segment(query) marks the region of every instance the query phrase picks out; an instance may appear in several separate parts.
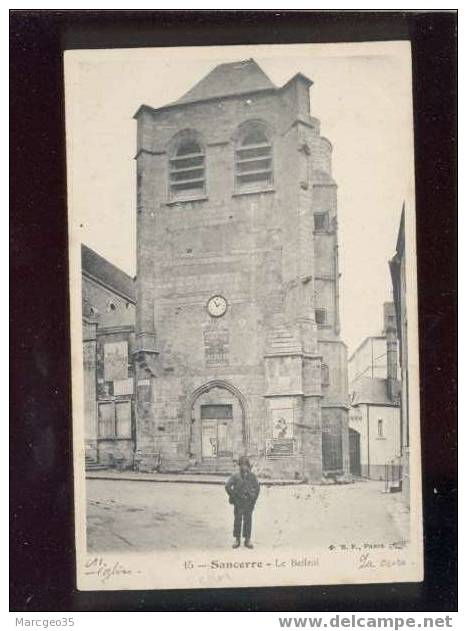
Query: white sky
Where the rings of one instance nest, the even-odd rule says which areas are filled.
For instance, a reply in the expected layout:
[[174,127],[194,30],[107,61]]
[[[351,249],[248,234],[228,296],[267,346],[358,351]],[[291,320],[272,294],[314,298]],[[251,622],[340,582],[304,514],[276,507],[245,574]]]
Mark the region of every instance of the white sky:
[[338,204],[341,286],[341,312],[342,336],[351,353],[365,336],[379,332],[382,326],[382,303],[392,297],[388,261],[394,253],[402,203],[414,207],[412,111],[410,44],[405,42],[384,43],[207,47],[199,48],[124,49],[99,51],[68,51],[65,55],[66,103],[70,221],[70,233],[130,274],[135,275],[136,243],[136,213],[135,170],[136,124],[132,117],[142,103],[157,107],[176,100],[218,64],[253,57],[275,84],[281,86],[298,71],[311,78],[311,114],[321,119],[321,131],[333,144],[333,173],[338,186]]

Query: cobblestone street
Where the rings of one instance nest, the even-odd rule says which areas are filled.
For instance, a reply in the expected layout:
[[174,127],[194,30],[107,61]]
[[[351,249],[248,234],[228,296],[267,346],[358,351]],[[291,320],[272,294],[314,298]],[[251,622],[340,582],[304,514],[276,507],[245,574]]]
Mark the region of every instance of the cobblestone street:
[[[87,527],[89,552],[187,549],[220,549],[231,546],[232,538],[232,512],[223,485],[93,479],[87,479],[88,522]],[[383,482],[362,481],[348,485],[310,486],[263,486],[253,517],[253,540],[256,547],[278,548],[296,545],[314,547],[344,544],[393,542],[408,538],[408,514],[402,507],[399,495],[382,493]]]

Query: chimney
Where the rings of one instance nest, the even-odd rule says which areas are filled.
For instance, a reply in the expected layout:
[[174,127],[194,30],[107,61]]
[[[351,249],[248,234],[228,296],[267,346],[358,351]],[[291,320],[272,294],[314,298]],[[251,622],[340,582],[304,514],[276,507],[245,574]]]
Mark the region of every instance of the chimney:
[[389,399],[395,403],[399,396],[399,386],[397,377],[398,345],[396,323],[396,317],[394,303],[390,302],[386,302],[383,306],[384,310],[384,331],[386,339],[387,373],[387,391]]

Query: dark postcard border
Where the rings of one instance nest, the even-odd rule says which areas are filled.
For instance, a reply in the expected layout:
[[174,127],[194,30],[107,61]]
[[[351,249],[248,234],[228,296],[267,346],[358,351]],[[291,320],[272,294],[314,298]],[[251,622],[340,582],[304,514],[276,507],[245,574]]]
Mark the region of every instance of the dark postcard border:
[[[11,611],[208,611],[221,610],[238,611],[454,611],[457,607],[457,418],[457,297],[457,187],[457,36],[457,12],[281,11],[155,11],[15,10],[10,12],[10,126],[11,190],[10,221],[11,336],[10,351],[10,472],[11,556],[10,603]],[[77,592],[75,586],[73,509],[66,184],[62,54],[64,48],[86,48],[395,40],[410,39],[413,52],[419,302],[424,523],[425,533],[425,579],[424,583],[351,586],[121,592]]]

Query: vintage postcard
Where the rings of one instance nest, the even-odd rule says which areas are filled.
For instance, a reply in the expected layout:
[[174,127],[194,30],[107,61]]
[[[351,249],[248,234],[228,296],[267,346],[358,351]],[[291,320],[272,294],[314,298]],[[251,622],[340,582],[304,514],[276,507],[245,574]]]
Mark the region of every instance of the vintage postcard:
[[80,590],[114,590],[400,582],[423,580],[414,171],[411,54],[409,42],[80,50],[65,52],[66,121],[68,184],[77,583]]

